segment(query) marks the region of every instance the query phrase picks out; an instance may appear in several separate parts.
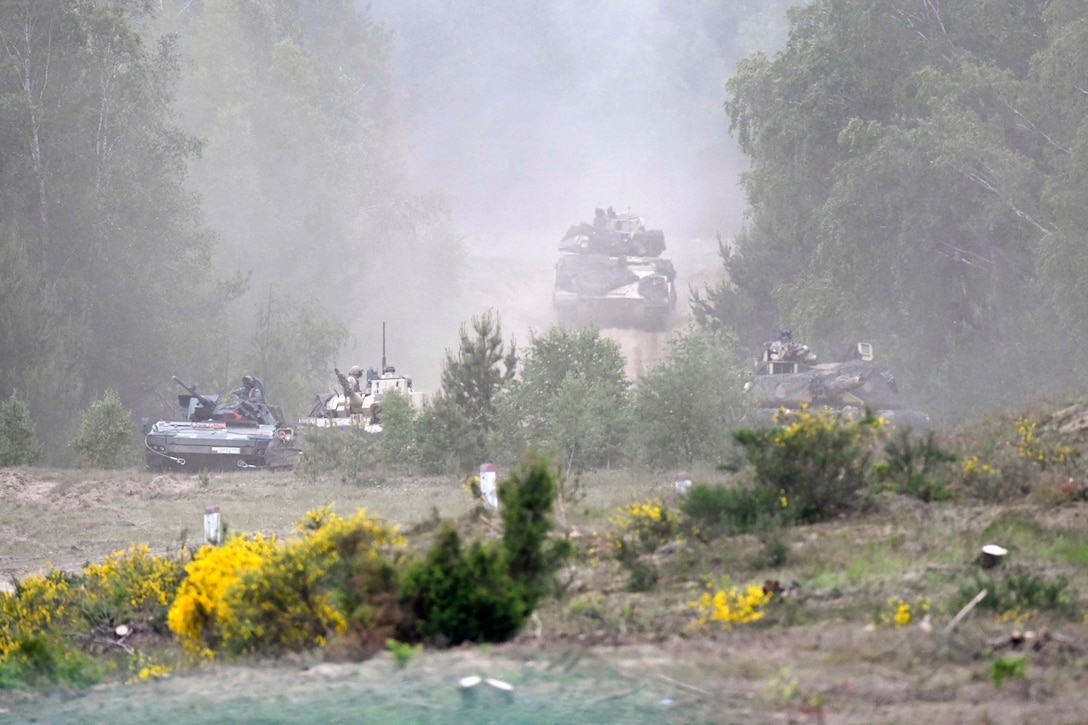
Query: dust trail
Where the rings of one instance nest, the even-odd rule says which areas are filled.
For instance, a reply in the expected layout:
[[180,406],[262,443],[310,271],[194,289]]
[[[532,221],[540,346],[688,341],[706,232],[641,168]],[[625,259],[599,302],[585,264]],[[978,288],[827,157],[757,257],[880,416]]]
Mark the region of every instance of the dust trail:
[[[556,253],[554,259],[517,259],[508,257],[474,255],[469,261],[468,293],[462,317],[466,321],[491,309],[499,313],[506,339],[513,337],[521,348],[527,346],[531,333],[540,336],[558,321],[552,306]],[[673,259],[677,272],[677,308],[665,330],[651,331],[628,328],[604,328],[601,332],[619,344],[627,360],[626,374],[633,382],[667,358],[669,340],[690,323],[689,289],[700,289],[719,280],[723,273],[716,240],[700,238],[670,243],[668,256]]]

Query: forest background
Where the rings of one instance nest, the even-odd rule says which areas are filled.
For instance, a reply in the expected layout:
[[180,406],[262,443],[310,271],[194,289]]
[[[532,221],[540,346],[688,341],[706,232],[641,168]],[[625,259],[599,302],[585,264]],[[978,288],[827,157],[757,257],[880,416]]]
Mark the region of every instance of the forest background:
[[[572,5],[446,3],[438,18],[419,2],[390,7],[266,0],[124,2],[27,0],[0,2],[0,393],[24,399],[51,462],[69,462],[77,411],[113,389],[137,416],[157,414],[173,397],[172,373],[209,391],[229,389],[243,372],[257,372],[289,414],[298,414],[345,354],[375,356],[381,321],[421,385],[438,385],[440,352],[456,345],[469,252],[502,237],[510,254],[534,254],[624,185],[579,169],[640,180],[647,215],[679,236],[724,234],[722,284],[693,295],[698,328],[678,336],[671,358],[702,348],[689,335],[714,334],[730,360],[744,360],[781,325],[792,326],[817,350],[845,340],[872,340],[915,404],[943,423],[1085,381],[1083,266],[1088,86],[1088,10],[1073,0],[1013,4],[996,0],[930,3],[817,0],[786,12],[786,3],[723,2],[606,4],[579,15]],[[616,139],[596,157],[588,131],[566,156],[541,140],[541,128],[520,121],[554,117],[605,128]],[[736,386],[736,378],[696,364],[685,388]],[[482,73],[452,74],[513,59],[522,71],[503,84]],[[626,56],[609,54],[636,29],[640,43]],[[488,51],[481,38],[503,38],[504,55]],[[627,67],[644,72],[637,87],[622,82]],[[427,102],[446,112],[446,139]],[[742,165],[743,204],[731,188]],[[458,99],[469,106],[460,117],[447,115]],[[529,159],[550,172],[536,179]]]

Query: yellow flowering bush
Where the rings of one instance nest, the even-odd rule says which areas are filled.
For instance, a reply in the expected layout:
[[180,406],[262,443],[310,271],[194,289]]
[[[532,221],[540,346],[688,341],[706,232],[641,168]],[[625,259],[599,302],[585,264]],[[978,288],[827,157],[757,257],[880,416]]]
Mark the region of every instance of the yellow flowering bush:
[[765,616],[764,608],[771,600],[773,594],[757,584],[749,584],[742,591],[724,581],[718,589],[713,582],[706,583],[707,590],[698,599],[687,602],[688,606],[697,610],[696,620],[691,624],[693,628],[704,629],[713,623],[727,630],[735,625],[756,622]]
[[220,547],[203,546],[186,568],[187,576],[168,615],[168,624],[188,653],[210,659],[219,651],[232,653],[296,651],[326,644],[328,637],[353,628],[367,638],[392,614],[385,609],[393,604],[395,573],[386,554],[403,546],[404,539],[395,528],[361,510],[346,520],[325,507],[308,512],[295,526],[297,538],[282,544],[273,538],[236,536]]
[[679,517],[665,507],[660,499],[655,498],[644,502],[634,502],[619,508],[617,514],[609,517],[609,521],[615,528],[612,538],[613,547],[621,549],[627,547],[642,551],[652,551],[676,537],[679,526]]
[[221,641],[220,628],[231,619],[232,613],[225,603],[224,596],[231,585],[238,581],[245,571],[258,568],[264,558],[275,550],[275,539],[261,536],[247,537],[236,534],[221,546],[204,545],[185,568],[186,576],[168,613],[167,620],[170,630],[174,632],[187,652],[211,659]]
[[814,412],[807,409],[776,414],[774,428],[734,431],[734,439],[743,447],[747,459],[754,469],[758,485],[779,493],[799,521],[817,521],[826,519],[854,503],[855,493],[868,485],[872,470],[870,463],[877,448],[876,443],[886,434],[886,421],[870,414],[857,418],[843,418],[828,410]]
[[1028,460],[1038,465],[1044,469],[1050,466],[1066,463],[1071,457],[1073,452],[1069,446],[1045,442],[1036,435],[1037,423],[1023,416],[1017,420],[1016,425],[1018,441],[1017,450],[1020,458]]
[[912,605],[901,598],[894,597],[887,600],[887,609],[879,614],[878,620],[880,624],[898,627],[910,625],[930,610],[930,601],[920,594]]
[[74,576],[52,568],[48,573],[28,576],[16,582],[14,592],[0,592],[0,615],[2,622],[0,629],[0,662],[5,662],[18,650],[21,642],[63,627],[75,610]]
[[174,599],[184,574],[184,563],[188,553],[184,549],[173,557],[159,557],[152,554],[147,544],[137,544],[128,549],[114,552],[101,562],[87,564],[83,569],[84,579],[82,584],[87,595],[84,607],[104,608],[103,616],[110,621],[125,622],[142,615],[154,618],[164,611]]
[[361,639],[384,643],[394,612],[395,571],[387,554],[401,548],[406,542],[397,529],[362,509],[348,519],[340,517],[326,508],[310,512],[295,526],[301,537],[267,553],[258,567],[244,571],[224,594],[223,603],[231,615],[222,621],[222,647],[232,653],[298,651],[325,645],[329,637],[352,628]]

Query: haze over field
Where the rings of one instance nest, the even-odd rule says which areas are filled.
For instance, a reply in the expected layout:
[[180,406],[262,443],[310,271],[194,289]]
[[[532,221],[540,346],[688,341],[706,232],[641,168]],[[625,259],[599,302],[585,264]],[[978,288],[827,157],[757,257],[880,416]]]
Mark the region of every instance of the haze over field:
[[687,4],[663,0],[526,3],[430,2],[426,0],[378,0],[368,3],[374,18],[394,31],[395,78],[410,107],[407,171],[411,185],[450,194],[456,226],[466,233],[469,252],[553,260],[556,242],[570,224],[590,220],[594,207],[611,205],[640,214],[674,240],[736,231],[744,201],[737,183],[743,160],[727,132],[724,83],[737,59],[757,42],[773,45],[784,40],[785,18],[770,19],[753,40],[739,41],[742,28],[707,25],[715,17]]

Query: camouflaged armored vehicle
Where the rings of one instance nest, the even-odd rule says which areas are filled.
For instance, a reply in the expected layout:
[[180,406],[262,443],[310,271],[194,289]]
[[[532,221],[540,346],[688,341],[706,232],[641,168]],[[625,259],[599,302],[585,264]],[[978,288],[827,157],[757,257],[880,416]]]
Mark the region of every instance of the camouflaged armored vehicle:
[[286,425],[278,408],[262,401],[252,401],[230,395],[222,401],[218,395],[203,395],[174,377],[175,381],[187,391],[177,397],[182,414],[178,420],[159,420],[145,430],[145,461],[151,469],[177,468],[194,470],[232,468],[291,468],[301,456],[301,450],[292,428]]
[[567,325],[595,321],[602,327],[629,327],[655,330],[665,328],[676,307],[675,270],[670,260],[660,256],[665,249],[664,233],[659,230],[647,230],[641,218],[631,214],[617,214],[598,209],[594,222],[576,225],[569,230],[558,245],[562,255],[557,263],[553,301],[559,320]]
[[756,396],[760,420],[771,421],[780,410],[795,411],[803,407],[811,410],[830,409],[847,414],[863,414],[867,408],[893,424],[914,427],[926,427],[930,418],[923,412],[906,408],[900,398],[897,384],[891,371],[873,363],[873,349],[871,343],[859,342],[851,349],[839,354],[834,362],[817,362],[816,356],[803,346],[799,346],[797,354],[775,355],[772,344],[765,345],[761,359],[756,362],[753,378],[745,386],[749,393]]

